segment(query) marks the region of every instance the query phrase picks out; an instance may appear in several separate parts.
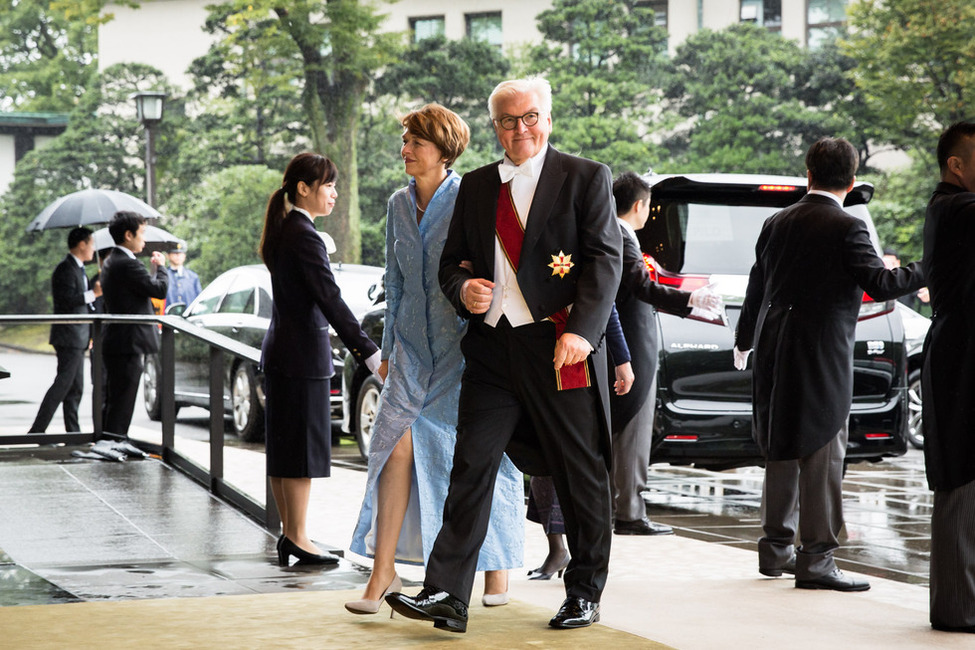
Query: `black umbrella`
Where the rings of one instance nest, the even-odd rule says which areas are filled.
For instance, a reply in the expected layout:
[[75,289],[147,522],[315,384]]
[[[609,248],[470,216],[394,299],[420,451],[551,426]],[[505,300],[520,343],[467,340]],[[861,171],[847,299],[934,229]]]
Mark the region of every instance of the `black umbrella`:
[[60,197],[45,208],[27,227],[27,232],[31,232],[57,228],[69,228],[79,226],[109,223],[116,212],[122,210],[133,211],[147,218],[155,219],[161,216],[159,212],[141,200],[128,194],[114,190],[96,189],[87,189]]
[[[175,244],[182,244],[185,250],[185,241],[158,227],[147,225],[144,234],[145,247],[139,255],[144,256],[149,256],[156,250],[167,254]],[[106,249],[112,249],[115,245],[108,228],[103,228],[92,233],[96,250],[102,255]]]

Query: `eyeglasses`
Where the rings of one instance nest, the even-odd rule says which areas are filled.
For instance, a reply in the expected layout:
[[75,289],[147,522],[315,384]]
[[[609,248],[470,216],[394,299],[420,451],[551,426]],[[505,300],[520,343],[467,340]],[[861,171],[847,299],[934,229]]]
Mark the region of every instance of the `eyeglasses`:
[[517,123],[520,119],[526,128],[535,126],[538,122],[539,118],[539,112],[535,111],[531,111],[519,116],[513,116],[507,115],[498,120],[494,120],[505,130],[513,130],[517,127]]

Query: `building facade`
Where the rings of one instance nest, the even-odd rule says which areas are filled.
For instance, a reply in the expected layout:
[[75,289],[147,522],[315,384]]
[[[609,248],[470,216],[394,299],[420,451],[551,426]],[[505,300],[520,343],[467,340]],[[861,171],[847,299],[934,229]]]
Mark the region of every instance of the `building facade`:
[[[211,0],[142,0],[138,9],[109,4],[104,11],[114,14],[114,19],[99,27],[99,65],[102,69],[119,62],[142,62],[158,68],[173,82],[186,87],[190,83],[185,73],[191,61],[206,52],[213,38],[201,30]],[[843,26],[849,0],[642,0],[641,4],[654,9],[656,23],[666,28],[669,35],[668,45],[671,51],[700,29],[719,30],[737,22],[750,22],[763,26],[805,46],[814,47]],[[552,0],[401,0],[390,3],[379,0],[378,4],[387,17],[384,29],[408,33],[416,40],[435,35],[456,39],[467,37],[484,40],[510,51],[539,42],[542,38],[536,27],[535,15],[552,7]]]
[[16,164],[24,155],[33,149],[42,147],[63,132],[67,128],[68,114],[54,113],[0,112],[0,194],[4,193],[12,181]]

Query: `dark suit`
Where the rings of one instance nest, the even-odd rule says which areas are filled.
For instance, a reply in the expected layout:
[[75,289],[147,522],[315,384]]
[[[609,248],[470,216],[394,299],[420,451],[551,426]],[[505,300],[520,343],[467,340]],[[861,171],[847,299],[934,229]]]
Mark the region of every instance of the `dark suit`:
[[[84,351],[88,349],[90,340],[90,324],[52,324],[49,341],[56,351],[58,363],[56,378],[44,397],[29,432],[42,433],[46,430],[58,406],[62,405],[65,428],[67,432],[79,432],[78,408],[83,390]],[[73,255],[69,254],[57,265],[51,277],[54,314],[89,314],[92,310],[91,305],[85,301],[85,293],[89,288],[88,279],[82,266]]]
[[802,545],[797,554],[796,580],[814,579],[834,570],[832,555],[842,523],[841,485],[853,384],[853,352],[856,325],[864,290],[875,300],[888,300],[924,286],[923,275],[917,263],[888,271],[874,249],[864,222],[842,210],[830,197],[811,194],[766,220],[756,246],[756,261],[752,269],[736,334],[738,350],[753,349],[753,435],[767,460],[763,508],[764,537],[759,542],[760,568],[778,568],[791,556],[795,534],[797,499]]
[[316,477],[329,475],[331,442],[328,401],[329,379],[334,373],[329,326],[333,327],[352,355],[361,363],[379,349],[361,329],[360,324],[343,301],[331,270],[324,243],[308,217],[294,210],[284,220],[276,248],[275,267],[272,271],[273,309],[270,324],[262,345],[261,366],[266,375],[266,438],[268,475],[276,477]]
[[[479,549],[486,531],[495,479],[503,451],[526,473],[552,476],[565,519],[572,560],[565,576],[567,594],[598,602],[606,578],[611,534],[608,467],[611,463],[608,401],[609,387],[603,338],[614,296],[607,288],[619,286],[621,246],[619,228],[615,223],[610,172],[606,166],[547,148],[528,216],[516,279],[534,322],[513,329],[503,316],[495,328],[464,308],[459,291],[470,277],[494,280],[497,207],[501,184],[496,163],[472,171],[463,178],[441,260],[440,279],[442,290],[461,316],[471,320],[462,345],[466,366],[461,388],[456,446],[443,526],[430,555],[425,583],[468,603]],[[596,349],[586,362],[595,381],[593,387],[558,391],[552,360],[556,342],[555,326],[545,319],[572,303],[565,331],[584,337]],[[571,256],[575,266],[562,278],[548,266],[560,251]],[[458,265],[464,260],[473,262],[473,274]],[[519,418],[525,417],[533,426],[518,428]],[[522,436],[533,430],[533,440]]]
[[971,257],[975,244],[975,193],[943,181],[937,187],[928,205],[924,229],[924,267],[934,312],[925,342],[922,381],[925,444],[924,451],[928,485],[934,492],[931,556],[931,624],[952,627],[975,627],[975,514],[975,401],[971,397],[975,387],[975,342],[972,335],[975,324],[975,265]]
[[[103,426],[106,432],[122,435],[127,435],[133,412],[143,365],[143,355],[159,351],[157,325],[126,324],[110,323],[105,325],[103,337],[103,355],[107,379]],[[109,314],[154,314],[151,298],[163,299],[166,295],[168,280],[165,267],[158,267],[154,278],[142,262],[128,255],[126,249],[115,247],[104,263],[100,276],[103,292],[105,312]]]
[[634,383],[629,392],[623,395],[611,394],[613,441],[613,477],[615,516],[617,520],[632,521],[642,519],[646,514],[646,507],[641,494],[645,488],[652,440],[655,396],[654,392],[658,358],[658,330],[655,306],[680,316],[687,316],[691,311],[687,306],[690,293],[658,285],[650,277],[638,243],[624,226],[620,223],[623,245],[623,261],[621,281],[616,297],[616,306],[625,338],[630,350],[632,367],[635,376]]

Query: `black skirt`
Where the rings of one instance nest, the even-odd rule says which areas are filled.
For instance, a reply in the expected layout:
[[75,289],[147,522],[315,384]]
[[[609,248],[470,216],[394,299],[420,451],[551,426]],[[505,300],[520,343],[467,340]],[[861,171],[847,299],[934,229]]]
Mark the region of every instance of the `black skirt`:
[[330,414],[330,380],[287,377],[277,373],[270,372],[265,375],[265,395],[266,399],[265,416],[267,476],[282,478],[314,478],[330,476],[331,429]]

